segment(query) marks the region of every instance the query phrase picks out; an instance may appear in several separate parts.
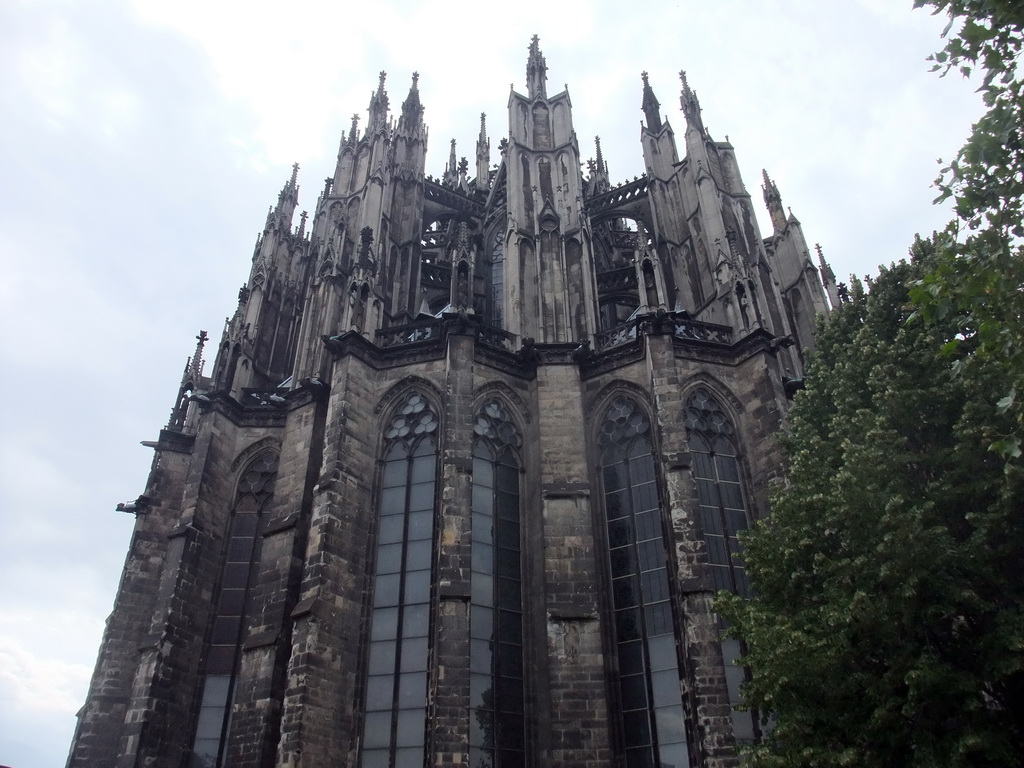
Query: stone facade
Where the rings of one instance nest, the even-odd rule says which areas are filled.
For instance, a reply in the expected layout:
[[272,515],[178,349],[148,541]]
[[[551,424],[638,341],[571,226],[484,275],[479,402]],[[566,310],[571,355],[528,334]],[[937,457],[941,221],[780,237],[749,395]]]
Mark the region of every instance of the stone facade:
[[539,767],[736,766],[738,743],[760,737],[756,718],[734,709],[743,673],[711,607],[714,590],[746,588],[734,534],[767,511],[767,491],[782,462],[775,440],[812,339],[813,318],[839,299],[832,270],[812,262],[798,220],[784,213],[777,188],[765,174],[763,190],[775,231],[762,238],[731,144],[711,139],[684,74],[685,157],[644,75],[641,144],[647,174],[612,188],[600,146],[584,177],[567,91],[548,96],[545,59],[535,38],[529,50],[526,94],[510,93],[508,132],[494,164],[483,117],[472,171],[453,146],[443,179],[424,176],[427,135],[416,77],[396,119],[391,117],[383,72],[362,133],[355,116],[308,224],[305,211],[296,227],[297,166],[268,217],[235,313],[226,324],[209,378],[203,375],[204,333],[184,374],[170,421],[160,435],[116,602],[70,754],[69,766],[336,766]]

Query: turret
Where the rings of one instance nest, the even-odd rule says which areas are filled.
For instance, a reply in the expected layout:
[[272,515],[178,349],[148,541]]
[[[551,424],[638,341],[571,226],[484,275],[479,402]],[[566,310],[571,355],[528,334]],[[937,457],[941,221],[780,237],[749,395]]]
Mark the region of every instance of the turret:
[[571,103],[567,90],[549,97],[546,93],[546,64],[540,50],[536,35],[530,46],[527,67],[528,95],[511,92],[509,102],[509,139],[505,157],[508,188],[522,191],[508,197],[508,221],[514,231],[505,255],[503,285],[506,329],[539,342],[561,343],[581,340],[596,331],[596,302],[589,237],[582,234],[589,226],[582,209],[583,182],[579,169],[579,150],[572,124]]

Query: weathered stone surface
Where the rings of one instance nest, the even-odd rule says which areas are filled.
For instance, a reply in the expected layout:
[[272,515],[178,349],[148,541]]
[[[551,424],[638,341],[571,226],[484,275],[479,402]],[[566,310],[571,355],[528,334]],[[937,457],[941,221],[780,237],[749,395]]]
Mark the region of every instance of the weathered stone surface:
[[[788,410],[782,378],[799,376],[811,315],[828,307],[796,221],[779,215],[777,190],[765,179],[775,232],[762,240],[731,147],[706,136],[695,97],[684,82],[685,158],[679,161],[673,133],[644,95],[648,120],[642,145],[648,176],[611,190],[601,156],[584,179],[567,94],[546,95],[544,59],[534,41],[528,96],[511,94],[509,136],[496,173],[489,172],[488,140],[481,127],[475,180],[453,161],[442,181],[423,177],[426,134],[415,80],[396,122],[389,122],[382,79],[363,135],[348,134],[309,228],[291,226],[298,195],[296,174],[287,182],[258,242],[250,276],[221,341],[210,378],[200,376],[202,340],[169,426],[161,435],[122,579],[69,759],[69,766],[187,766],[201,742],[233,767],[370,766],[364,759],[368,696],[400,694],[398,707],[426,707],[426,732],[375,735],[418,766],[478,768],[469,744],[477,727],[472,677],[490,674],[500,766],[623,766],[635,733],[624,723],[617,624],[601,433],[613,404],[625,398],[648,422],[664,550],[654,554],[665,564],[685,723],[691,764],[719,768],[739,765],[718,620],[711,609],[714,588],[691,437],[685,425],[687,401],[697,390],[710,393],[731,423],[747,517],[767,515],[767,487],[782,469],[776,435]],[[426,694],[410,704],[402,687],[371,691],[371,619],[375,605],[388,607],[379,559],[406,531],[386,530],[383,521],[385,500],[382,457],[409,396],[421,397],[437,415],[438,462],[432,535]],[[494,691],[509,654],[501,626],[489,644],[470,632],[475,603],[474,558],[485,551],[474,539],[474,454],[481,408],[499,402],[518,435],[510,445],[519,468],[519,534],[525,736],[501,737],[508,720]],[[217,654],[228,654],[230,701],[211,715],[200,716]],[[232,526],[254,498],[262,499],[251,558],[238,561],[239,535]],[[249,489],[254,462],[269,454],[276,464],[272,493]],[[489,673],[473,654],[484,646],[497,656]]]

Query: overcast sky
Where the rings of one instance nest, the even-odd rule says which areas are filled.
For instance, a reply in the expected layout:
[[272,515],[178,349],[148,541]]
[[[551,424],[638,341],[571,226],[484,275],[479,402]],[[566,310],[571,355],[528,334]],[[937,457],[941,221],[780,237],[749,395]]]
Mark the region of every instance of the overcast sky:
[[166,421],[186,359],[201,328],[216,342],[248,271],[253,242],[294,161],[300,163],[300,209],[312,208],[354,111],[364,114],[379,71],[385,69],[392,108],[399,107],[417,70],[430,138],[427,173],[442,173],[452,137],[471,162],[481,112],[487,112],[493,163],[506,128],[509,83],[523,93],[529,38],[539,33],[552,94],[568,83],[582,155],[593,156],[593,137],[599,134],[614,183],[643,171],[639,142],[641,71],[645,70],[681,145],[678,70],[686,69],[713,138],[732,141],[746,184],[760,207],[760,171],[766,167],[812,243],[820,242],[837,275],[868,274],[905,254],[914,234],[942,227],[949,213],[931,206],[937,159],[952,156],[981,110],[969,83],[929,73],[925,57],[938,47],[943,21],[910,9],[911,0],[687,0],[641,3],[521,0],[517,3],[435,2],[224,2],[211,0],[0,0],[0,540],[0,764],[28,768],[63,765],[135,521],[113,507],[143,491],[152,453],[138,442],[153,439]]

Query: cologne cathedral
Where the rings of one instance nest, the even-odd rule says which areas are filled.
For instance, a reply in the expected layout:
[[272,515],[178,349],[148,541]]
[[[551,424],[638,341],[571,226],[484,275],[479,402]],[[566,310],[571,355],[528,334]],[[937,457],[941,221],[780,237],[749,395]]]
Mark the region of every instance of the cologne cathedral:
[[69,767],[231,768],[722,768],[739,765],[739,748],[763,737],[762,717],[741,707],[742,649],[713,611],[715,592],[748,590],[737,534],[768,511],[768,487],[783,463],[777,442],[818,316],[840,300],[841,287],[819,253],[815,265],[797,219],[784,211],[776,185],[764,174],[762,190],[773,230],[762,234],[731,143],[708,135],[696,94],[681,75],[682,148],[644,73],[640,97],[643,176],[613,187],[598,141],[594,158],[583,163],[567,91],[549,95],[544,58],[535,37],[529,49],[525,90],[509,92],[507,134],[493,150],[483,115],[472,161],[451,153],[442,178],[425,175],[427,131],[415,73],[406,98],[393,113],[382,72],[362,128],[356,115],[309,217],[298,208],[297,165],[272,208],[252,255],[251,270],[216,347],[212,369],[204,372],[205,331],[184,372],[169,421],[150,445],[156,453],[143,494],[120,507],[137,518],[118,593],[69,756]]

